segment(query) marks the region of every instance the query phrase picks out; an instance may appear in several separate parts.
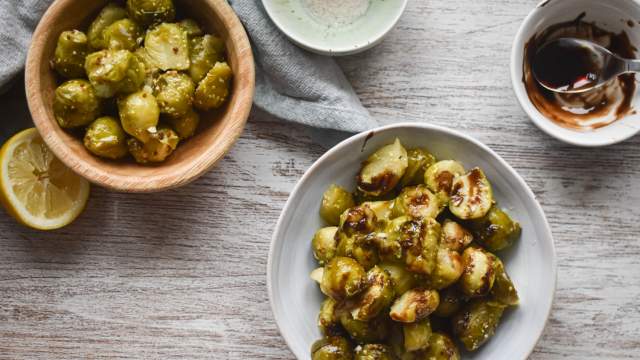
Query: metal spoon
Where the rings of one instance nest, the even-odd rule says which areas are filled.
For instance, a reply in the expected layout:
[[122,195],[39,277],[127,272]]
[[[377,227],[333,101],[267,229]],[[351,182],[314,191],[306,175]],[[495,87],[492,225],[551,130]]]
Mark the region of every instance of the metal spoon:
[[640,72],[640,60],[628,59],[621,58],[604,47],[590,41],[571,38],[560,38],[544,44],[535,54],[531,65],[534,77],[542,86],[551,91],[561,93],[580,93],[592,90],[602,86],[622,74],[632,72]]

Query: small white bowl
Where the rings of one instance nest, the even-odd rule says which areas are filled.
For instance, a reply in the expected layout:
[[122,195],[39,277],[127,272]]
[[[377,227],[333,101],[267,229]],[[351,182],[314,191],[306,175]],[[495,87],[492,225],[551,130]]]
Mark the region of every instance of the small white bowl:
[[354,54],[368,49],[380,43],[384,37],[395,25],[405,10],[408,0],[369,0],[369,5],[363,13],[352,21],[334,16],[329,17],[338,24],[330,24],[327,19],[313,13],[306,4],[310,0],[261,0],[268,14],[277,27],[292,41],[301,47],[310,51],[324,55],[335,56]]
[[[637,22],[640,17],[640,5],[635,0],[545,0],[538,5],[526,18],[522,24],[513,43],[510,66],[512,85],[519,103],[530,118],[539,128],[548,134],[564,142],[579,146],[594,147],[611,145],[625,140],[640,132],[640,114],[630,114],[610,124],[595,130],[587,131],[580,131],[568,129],[557,124],[539,112],[530,100],[523,82],[523,76],[524,48],[531,37],[550,26],[558,23],[570,21],[578,17],[582,12],[586,12],[585,22],[594,22],[605,29],[617,33],[623,30],[627,32],[631,42],[635,47],[640,48],[640,26]],[[640,92],[637,88],[631,105],[635,108],[640,102]],[[628,19],[633,21],[634,27],[627,26]]]
[[524,181],[507,163],[488,147],[468,136],[442,127],[426,124],[402,123],[380,128],[353,136],[332,148],[311,166],[293,190],[282,212],[275,229],[268,258],[267,283],[272,310],[282,335],[297,359],[308,359],[312,343],[321,338],[316,319],[323,296],[308,274],[317,266],[311,251],[311,240],[316,230],[324,225],[318,214],[320,200],[325,189],[333,182],[352,190],[361,163],[377,148],[399,138],[406,147],[426,146],[438,159],[458,159],[468,168],[478,166],[483,169],[491,182],[498,202],[522,225],[522,237],[514,247],[500,254],[518,290],[521,300],[520,306],[506,313],[496,335],[477,352],[464,354],[464,359],[523,360],[530,354],[542,333],[551,309],[556,285],[556,255],[550,229],[542,209]]

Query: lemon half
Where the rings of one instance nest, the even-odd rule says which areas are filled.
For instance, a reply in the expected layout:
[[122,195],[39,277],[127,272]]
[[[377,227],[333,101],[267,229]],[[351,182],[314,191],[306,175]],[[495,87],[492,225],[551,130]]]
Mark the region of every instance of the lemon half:
[[23,224],[36,229],[49,230],[60,228],[72,222],[81,214],[88,200],[90,189],[89,182],[73,172],[54,156],[34,127],[30,128],[15,135],[4,144],[0,150],[0,201],[10,214]]

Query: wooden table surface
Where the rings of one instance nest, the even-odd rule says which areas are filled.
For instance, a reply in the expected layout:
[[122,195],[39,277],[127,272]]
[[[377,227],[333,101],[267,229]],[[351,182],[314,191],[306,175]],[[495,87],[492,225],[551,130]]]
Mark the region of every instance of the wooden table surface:
[[[0,214],[0,358],[142,358],[289,359],[294,358],[278,332],[269,307],[266,288],[267,253],[273,227],[291,189],[306,169],[325,151],[334,137],[303,127],[284,124],[255,110],[241,139],[219,166],[195,183],[177,190],[154,195],[126,195],[95,188],[86,212],[70,227],[50,233],[32,231],[16,224],[10,217]],[[382,124],[403,121],[428,122],[457,128],[485,142],[516,168],[536,194],[546,212],[554,234],[559,260],[558,286],[554,308],[546,330],[531,359],[639,359],[640,342],[640,137],[603,149],[580,149],[557,142],[537,129],[519,107],[511,89],[508,66],[511,43],[520,22],[536,4],[536,0],[412,0],[398,26],[381,45],[365,53],[339,60],[363,102]],[[2,138],[30,124],[19,79],[14,89],[0,99]]]

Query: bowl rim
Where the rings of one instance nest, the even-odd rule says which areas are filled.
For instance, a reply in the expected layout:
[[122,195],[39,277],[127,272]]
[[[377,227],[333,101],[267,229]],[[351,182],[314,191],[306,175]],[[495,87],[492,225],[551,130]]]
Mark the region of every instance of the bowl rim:
[[[205,1],[228,32],[228,37],[239,55],[238,72],[243,74],[242,91],[238,91],[239,96],[234,107],[227,110],[235,116],[225,119],[229,126],[223,126],[224,140],[217,143],[217,148],[203,147],[208,155],[202,154],[184,171],[164,172],[160,171],[146,176],[111,174],[97,165],[89,164],[70,148],[68,144],[53,132],[59,126],[53,117],[47,116],[46,107],[41,91],[33,85],[42,82],[43,74],[39,71],[45,55],[41,42],[48,32],[47,25],[56,19],[67,4],[78,0],[56,0],[49,7],[41,18],[31,38],[26,60],[24,82],[28,108],[35,126],[45,142],[57,158],[72,170],[92,183],[115,191],[136,193],[159,192],[183,186],[201,177],[219,162],[230,150],[242,134],[251,110],[255,88],[255,67],[250,43],[244,27],[234,11],[226,1]],[[232,106],[230,100],[226,106]],[[190,161],[187,157],[181,161]],[[161,163],[157,168],[163,168]]]
[[368,41],[350,46],[334,48],[320,46],[304,39],[304,38],[293,35],[275,14],[274,10],[271,6],[271,0],[261,0],[263,6],[270,19],[280,31],[282,33],[295,44],[309,51],[320,55],[335,56],[343,56],[356,54],[367,50],[381,43],[388,33],[396,26],[406,9],[409,0],[401,0],[402,2],[400,10],[390,23],[379,32],[370,37]]
[[531,199],[536,211],[542,214],[543,226],[542,230],[550,241],[551,254],[550,258],[552,275],[551,300],[546,311],[544,323],[535,334],[535,341],[528,350],[525,359],[532,353],[540,339],[548,323],[551,312],[554,305],[557,286],[557,253],[555,247],[555,242],[545,213],[533,192],[522,177],[499,155],[489,147],[478,140],[462,132],[442,126],[424,123],[401,122],[379,127],[356,134],[342,141],[328,150],[309,167],[298,181],[291,192],[280,214],[273,232],[269,249],[267,265],[267,287],[270,307],[277,326],[289,349],[293,352],[292,342],[283,331],[283,324],[275,305],[274,289],[272,280],[273,276],[274,255],[276,246],[282,241],[282,228],[287,210],[293,205],[293,200],[302,189],[307,180],[314,175],[317,168],[325,161],[352,144],[364,141],[373,133],[377,134],[389,130],[400,128],[415,128],[436,131],[465,140],[483,149],[508,170],[509,174],[525,189],[527,196]]

